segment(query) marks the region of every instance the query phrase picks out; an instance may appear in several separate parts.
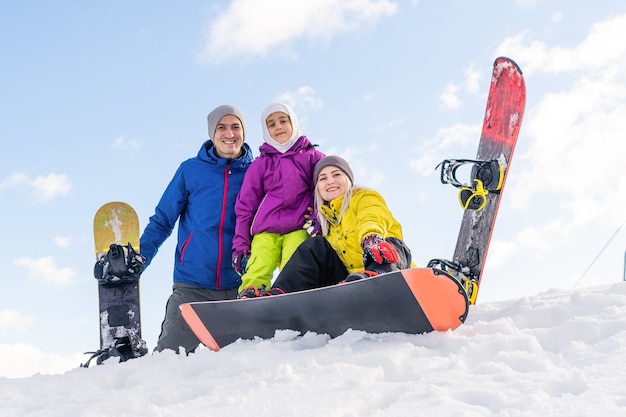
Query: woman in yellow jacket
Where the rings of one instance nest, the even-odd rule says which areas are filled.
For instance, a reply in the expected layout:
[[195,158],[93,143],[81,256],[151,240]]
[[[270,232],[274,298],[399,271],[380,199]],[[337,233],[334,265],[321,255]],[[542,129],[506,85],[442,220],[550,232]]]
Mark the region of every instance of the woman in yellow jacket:
[[308,239],[300,245],[268,291],[251,289],[240,294],[240,298],[245,298],[291,292],[337,284],[343,281],[351,281],[395,270],[411,268],[411,254],[403,239],[401,226],[391,213],[381,195],[376,191],[353,185],[354,178],[350,166],[342,157],[332,155],[321,159],[316,165],[314,172],[316,213],[322,234]]

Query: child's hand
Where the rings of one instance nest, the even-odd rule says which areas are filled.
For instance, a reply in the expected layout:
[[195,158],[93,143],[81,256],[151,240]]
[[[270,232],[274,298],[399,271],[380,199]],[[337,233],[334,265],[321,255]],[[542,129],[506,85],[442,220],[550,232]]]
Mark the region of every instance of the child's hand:
[[250,257],[250,251],[248,250],[240,251],[242,250],[234,250],[232,259],[233,267],[240,276],[245,274],[246,272],[247,263]]
[[311,207],[307,207],[307,212],[304,216],[305,220],[307,220],[307,221],[311,219],[313,211],[313,208]]
[[304,228],[311,237],[321,235],[321,228],[318,222],[312,219],[309,219],[304,223],[303,230]]

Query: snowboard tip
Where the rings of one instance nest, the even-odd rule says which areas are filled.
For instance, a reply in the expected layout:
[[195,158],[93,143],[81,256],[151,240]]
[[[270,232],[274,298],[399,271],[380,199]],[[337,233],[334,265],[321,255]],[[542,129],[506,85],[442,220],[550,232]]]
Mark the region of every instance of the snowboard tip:
[[107,252],[110,244],[114,243],[124,245],[130,242],[137,251],[140,251],[140,232],[139,219],[137,214],[133,207],[127,203],[118,201],[114,201],[103,204],[97,211],[94,216],[93,225],[93,230],[96,255],[97,259],[99,254]]
[[213,351],[219,351],[221,347],[219,345],[203,323],[191,305],[187,303],[188,304],[180,304],[179,309],[182,316],[193,332],[203,345]]
[[439,331],[453,330],[461,325],[467,317],[469,306],[467,297],[460,283],[442,271],[431,268],[418,268],[401,271],[408,285],[434,330]]
[[516,69],[519,74],[523,74],[523,73],[519,65],[512,59],[508,57],[504,56],[498,56],[494,61],[493,66],[496,67],[497,65],[503,61],[505,61],[513,65]]

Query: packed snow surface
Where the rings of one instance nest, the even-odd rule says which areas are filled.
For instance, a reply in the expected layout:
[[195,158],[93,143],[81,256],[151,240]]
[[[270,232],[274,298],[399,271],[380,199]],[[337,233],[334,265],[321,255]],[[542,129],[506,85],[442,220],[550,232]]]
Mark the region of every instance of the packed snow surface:
[[412,416],[609,416],[626,415],[626,391],[623,385],[626,372],[626,282],[607,286],[568,291],[554,290],[531,297],[472,306],[466,324],[453,331],[417,335],[395,334],[368,334],[358,331],[349,331],[335,339],[316,334],[299,335],[292,331],[281,330],[270,340],[239,341],[217,352],[202,349],[188,356],[162,352],[119,364],[112,359],[99,366],[72,369],[62,374],[0,379],[0,416],[234,416]]

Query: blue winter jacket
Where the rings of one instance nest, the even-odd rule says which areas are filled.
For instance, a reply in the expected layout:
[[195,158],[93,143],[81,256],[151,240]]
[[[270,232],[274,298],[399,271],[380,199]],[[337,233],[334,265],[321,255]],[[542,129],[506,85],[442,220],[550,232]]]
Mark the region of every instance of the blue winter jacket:
[[241,283],[240,277],[232,267],[232,241],[235,230],[235,215],[234,206],[246,172],[253,159],[250,147],[244,143],[241,156],[233,161],[216,156],[212,141],[208,140],[202,146],[197,156],[184,161],[180,166],[162,196],[140,239],[140,252],[145,258],[148,266],[161,245],[170,236],[178,219],[178,242],[175,255],[174,281],[212,290],[225,290],[238,288]]

